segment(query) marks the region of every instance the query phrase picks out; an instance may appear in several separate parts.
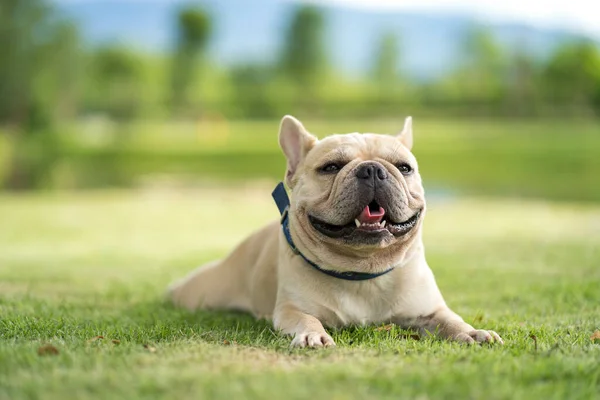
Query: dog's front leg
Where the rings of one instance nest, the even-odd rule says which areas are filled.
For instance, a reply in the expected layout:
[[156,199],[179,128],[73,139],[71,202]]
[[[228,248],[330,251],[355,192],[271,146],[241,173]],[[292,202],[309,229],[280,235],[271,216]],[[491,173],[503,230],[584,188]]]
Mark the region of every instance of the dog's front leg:
[[322,324],[317,318],[302,311],[292,304],[286,302],[276,306],[273,320],[275,328],[286,334],[294,336],[291,345],[295,347],[324,347],[335,346],[335,342],[325,330]]
[[432,314],[418,318],[410,324],[412,328],[416,328],[420,334],[426,334],[435,333],[445,339],[471,344],[473,343],[494,342],[503,343],[502,339],[496,332],[492,331],[476,329],[467,323],[458,315],[444,305]]

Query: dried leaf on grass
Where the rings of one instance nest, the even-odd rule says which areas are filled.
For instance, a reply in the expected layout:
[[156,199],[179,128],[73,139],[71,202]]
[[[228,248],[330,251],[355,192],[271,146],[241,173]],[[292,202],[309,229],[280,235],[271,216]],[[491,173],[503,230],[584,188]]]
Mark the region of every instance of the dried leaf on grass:
[[393,325],[394,324],[389,324],[379,327],[375,328],[375,331],[390,331],[392,329]]
[[156,348],[151,346],[147,344],[144,344],[143,346],[148,352],[152,353],[156,352]]
[[39,356],[53,355],[57,355],[59,354],[59,350],[54,346],[49,344],[47,344],[38,348],[38,352],[37,350]]
[[112,341],[113,344],[118,345],[121,343],[120,340],[114,339]]
[[[399,338],[406,339],[420,340],[420,336],[418,334],[410,333],[400,333],[398,336]],[[387,331],[387,332],[391,331],[394,326],[394,324],[388,324],[376,328],[373,330],[378,331]]]
[[595,343],[600,343],[600,331],[595,331],[590,337],[591,341]]
[[533,334],[530,334],[529,336],[534,342],[534,347],[537,352],[538,348],[537,336]]
[[90,343],[95,342],[95,341],[104,339],[104,336],[98,335],[100,336],[97,336],[88,340],[87,342]]

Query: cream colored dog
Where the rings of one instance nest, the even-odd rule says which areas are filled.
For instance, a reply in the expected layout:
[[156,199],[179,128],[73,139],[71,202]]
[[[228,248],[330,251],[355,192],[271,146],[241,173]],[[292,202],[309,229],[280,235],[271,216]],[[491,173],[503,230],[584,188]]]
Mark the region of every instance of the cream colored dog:
[[191,309],[236,309],[248,311],[259,317],[273,318],[274,327],[293,337],[292,345],[302,347],[333,346],[335,342],[323,327],[341,327],[350,325],[391,322],[404,327],[437,334],[441,337],[467,343],[503,341],[495,332],[475,329],[447,307],[425,258],[421,232],[425,209],[424,193],[416,160],[410,151],[412,144],[412,120],[407,118],[402,132],[397,136],[354,133],[330,136],[320,140],[308,133],[300,122],[287,115],[281,122],[279,141],[287,160],[286,183],[291,193],[291,202],[287,208],[285,191],[280,187],[274,194],[283,212],[282,223],[275,222],[254,233],[223,260],[210,263],[170,287],[168,296],[175,304]]

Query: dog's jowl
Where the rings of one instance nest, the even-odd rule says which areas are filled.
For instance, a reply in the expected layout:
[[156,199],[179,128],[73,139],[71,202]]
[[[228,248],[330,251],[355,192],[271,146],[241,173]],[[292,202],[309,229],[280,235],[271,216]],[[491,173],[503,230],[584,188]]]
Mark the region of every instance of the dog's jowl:
[[281,122],[279,142],[287,160],[285,185],[281,184],[272,192],[282,217],[251,235],[225,258],[201,267],[169,288],[168,296],[175,304],[191,309],[236,309],[248,311],[259,317],[272,318],[275,328],[293,337],[292,345],[316,347],[336,345],[324,327],[391,322],[404,327],[437,334],[443,338],[464,342],[503,342],[495,332],[475,329],[447,307],[426,261],[422,241],[422,226],[426,211],[425,197],[417,162],[411,151],[413,141],[411,117],[407,118],[402,132],[396,136],[367,133],[334,134],[321,140],[310,134],[298,120],[287,115]]

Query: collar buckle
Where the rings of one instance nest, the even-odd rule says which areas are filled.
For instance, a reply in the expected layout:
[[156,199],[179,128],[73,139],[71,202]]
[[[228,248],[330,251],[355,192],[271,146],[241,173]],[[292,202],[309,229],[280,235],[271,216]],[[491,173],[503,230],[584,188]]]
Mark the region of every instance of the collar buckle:
[[286,206],[281,215],[280,222],[280,224],[283,224],[285,220],[288,216],[289,209],[289,205],[287,206]]

